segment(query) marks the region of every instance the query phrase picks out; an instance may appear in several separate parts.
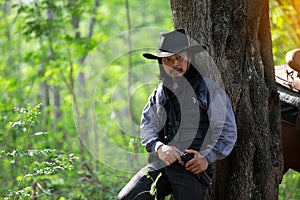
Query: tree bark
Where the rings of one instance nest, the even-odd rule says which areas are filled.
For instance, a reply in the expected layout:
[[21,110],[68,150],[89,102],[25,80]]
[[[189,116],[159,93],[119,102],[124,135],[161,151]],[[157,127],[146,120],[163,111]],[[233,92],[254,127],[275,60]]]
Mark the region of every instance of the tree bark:
[[207,46],[210,55],[214,61],[221,75],[225,90],[231,99],[236,118],[238,129],[238,140],[233,151],[229,157],[217,163],[217,169],[212,188],[212,196],[208,199],[269,199],[278,199],[279,184],[282,177],[283,162],[281,146],[279,100],[274,75],[274,65],[269,20],[269,5],[267,0],[258,1],[228,0],[223,1],[211,0],[170,0],[174,24],[174,28],[184,28],[190,37],[194,39],[199,43]]

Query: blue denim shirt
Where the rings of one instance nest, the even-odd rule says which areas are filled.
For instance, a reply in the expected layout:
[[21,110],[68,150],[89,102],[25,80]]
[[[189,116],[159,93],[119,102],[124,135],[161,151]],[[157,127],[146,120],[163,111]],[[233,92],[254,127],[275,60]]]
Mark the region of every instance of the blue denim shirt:
[[[200,153],[205,156],[210,164],[216,161],[224,158],[229,155],[232,150],[237,139],[237,131],[235,119],[230,100],[224,90],[219,87],[210,79],[204,78],[201,82],[195,98],[193,101],[197,101],[197,103],[201,108],[207,112],[210,121],[210,125],[203,143],[200,149]],[[150,96],[148,102],[144,108],[140,125],[141,131],[141,141],[143,146],[145,146],[148,152],[156,151],[159,145],[164,144],[159,139],[158,133],[164,126],[166,118],[166,114],[163,105],[166,100],[162,84],[161,84],[156,87],[154,91]],[[180,95],[184,98],[184,93]]]

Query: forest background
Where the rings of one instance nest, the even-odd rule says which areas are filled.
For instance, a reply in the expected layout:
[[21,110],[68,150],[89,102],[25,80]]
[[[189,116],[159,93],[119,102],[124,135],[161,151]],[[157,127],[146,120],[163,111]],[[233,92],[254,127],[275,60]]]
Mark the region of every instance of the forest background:
[[[172,17],[169,1],[83,0],[0,0],[0,42],[1,48],[0,61],[0,143],[1,147],[0,158],[0,178],[1,184],[0,197],[8,199],[115,199],[118,192],[130,178],[133,172],[143,164],[146,154],[137,135],[140,116],[148,97],[157,81],[158,68],[156,63],[147,61],[141,57],[142,53],[156,47],[159,32],[173,29]],[[270,0],[270,20],[272,32],[273,50],[275,65],[285,64],[285,53],[300,46],[300,8],[292,5],[291,0]],[[300,199],[300,174],[291,170],[283,178],[280,188],[279,199]]]

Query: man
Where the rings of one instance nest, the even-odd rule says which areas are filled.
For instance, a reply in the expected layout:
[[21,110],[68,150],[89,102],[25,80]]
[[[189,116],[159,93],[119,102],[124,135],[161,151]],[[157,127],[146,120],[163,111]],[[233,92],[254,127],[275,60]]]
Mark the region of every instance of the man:
[[[213,173],[212,164],[216,161],[228,156],[233,148],[237,138],[236,125],[234,116],[229,99],[223,90],[210,80],[202,77],[195,66],[195,54],[205,50],[199,45],[190,46],[186,35],[184,29],[179,29],[170,32],[161,34],[158,46],[158,52],[154,54],[144,52],[143,56],[148,59],[155,59],[159,62],[160,75],[163,84],[158,85],[151,96],[143,111],[141,122],[141,136],[142,144],[150,154],[149,159],[149,165],[139,171],[121,191],[118,196],[118,199],[162,199],[171,193],[176,200],[192,200],[205,199]],[[151,188],[156,187],[155,194],[151,193]]]

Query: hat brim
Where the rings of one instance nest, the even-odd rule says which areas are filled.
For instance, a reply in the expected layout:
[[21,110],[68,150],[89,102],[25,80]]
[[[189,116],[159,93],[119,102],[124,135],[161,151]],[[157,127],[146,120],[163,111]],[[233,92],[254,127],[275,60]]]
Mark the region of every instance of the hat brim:
[[177,50],[178,51],[170,52],[164,52],[164,51],[156,53],[143,53],[143,56],[148,59],[155,59],[167,57],[177,54],[181,52],[186,51],[194,53],[199,53],[206,50],[206,47],[202,45],[196,45],[192,46],[189,46],[185,48]]

